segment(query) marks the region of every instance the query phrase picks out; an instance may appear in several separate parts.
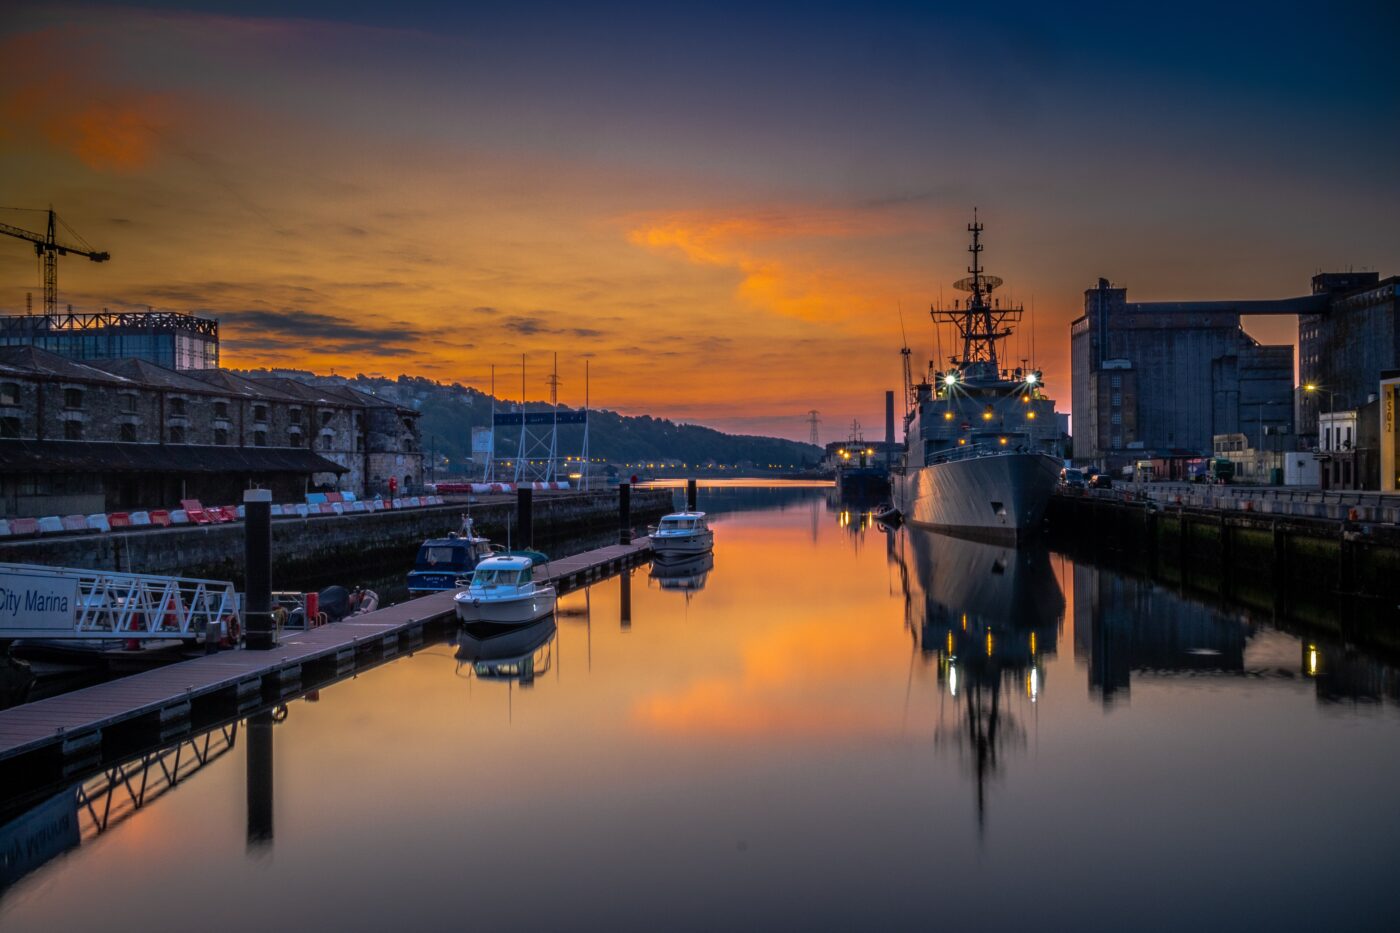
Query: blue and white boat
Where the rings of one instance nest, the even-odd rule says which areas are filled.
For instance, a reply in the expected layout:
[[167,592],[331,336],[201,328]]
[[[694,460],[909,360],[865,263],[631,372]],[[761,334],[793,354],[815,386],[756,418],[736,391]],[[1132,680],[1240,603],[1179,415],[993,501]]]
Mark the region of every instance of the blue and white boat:
[[556,592],[552,585],[535,583],[536,561],[526,553],[490,557],[480,562],[472,574],[469,585],[454,597],[458,619],[464,624],[485,624],[497,626],[512,626],[527,625],[552,614],[555,610]]
[[494,554],[490,541],[475,534],[471,519],[466,519],[461,534],[450,534],[444,538],[428,539],[421,545],[412,570],[408,575],[407,582],[408,591],[412,594],[456,590],[456,581],[472,571],[480,562]]

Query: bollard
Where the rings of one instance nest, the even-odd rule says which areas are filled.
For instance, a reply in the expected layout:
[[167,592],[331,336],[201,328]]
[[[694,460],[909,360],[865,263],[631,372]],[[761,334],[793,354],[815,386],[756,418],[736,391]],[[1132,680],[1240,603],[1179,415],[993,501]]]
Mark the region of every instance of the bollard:
[[618,487],[619,500],[620,544],[630,544],[632,539],[630,515],[630,496],[631,488],[630,483],[620,483]]
[[319,592],[312,592],[305,594],[304,603],[305,627],[308,629],[318,626],[317,619],[320,613],[319,606]]
[[532,504],[533,490],[522,484],[517,488],[517,524],[519,539],[519,547],[526,550],[533,549],[533,516]]
[[688,511],[697,511],[698,497],[698,483],[696,479],[692,478],[687,480],[686,493],[686,506]]
[[253,650],[269,650],[274,647],[271,584],[271,527],[270,523],[271,491],[263,489],[245,490],[245,591],[243,611],[246,648]]
[[247,754],[246,792],[247,796],[247,844],[250,849],[271,845],[273,837],[273,715],[269,710],[249,715],[246,722]]

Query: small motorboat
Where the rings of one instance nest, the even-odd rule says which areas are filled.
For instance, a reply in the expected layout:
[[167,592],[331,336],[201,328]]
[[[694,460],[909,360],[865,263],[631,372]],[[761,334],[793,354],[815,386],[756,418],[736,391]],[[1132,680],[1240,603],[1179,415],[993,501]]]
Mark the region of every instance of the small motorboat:
[[697,511],[685,511],[664,515],[659,524],[649,529],[654,553],[658,559],[679,558],[709,552],[713,547],[713,532],[708,526],[705,513]]
[[410,594],[455,590],[457,579],[474,569],[480,561],[492,555],[493,551],[489,539],[475,535],[471,519],[464,520],[461,533],[453,533],[444,538],[428,539],[421,545],[412,570],[408,575],[407,586]]
[[501,556],[493,556],[479,562],[471,576],[468,586],[454,597],[458,619],[464,624],[486,624],[500,626],[527,625],[553,613],[557,594],[552,584],[537,585],[534,578],[538,564],[532,555],[512,554]]

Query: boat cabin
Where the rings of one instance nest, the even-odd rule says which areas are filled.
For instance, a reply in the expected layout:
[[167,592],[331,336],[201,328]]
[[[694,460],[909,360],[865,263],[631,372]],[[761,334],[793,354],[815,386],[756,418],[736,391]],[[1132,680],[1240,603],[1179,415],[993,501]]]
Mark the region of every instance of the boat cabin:
[[675,534],[705,530],[707,526],[705,513],[697,511],[688,511],[665,515],[656,528],[656,534]]
[[491,557],[480,562],[471,577],[470,587],[472,591],[493,592],[500,592],[511,589],[533,588],[535,563],[530,557],[512,556]]
[[471,570],[477,562],[491,554],[488,540],[484,538],[467,538],[452,536],[447,538],[426,540],[420,548],[413,567],[414,571],[447,572],[465,572]]

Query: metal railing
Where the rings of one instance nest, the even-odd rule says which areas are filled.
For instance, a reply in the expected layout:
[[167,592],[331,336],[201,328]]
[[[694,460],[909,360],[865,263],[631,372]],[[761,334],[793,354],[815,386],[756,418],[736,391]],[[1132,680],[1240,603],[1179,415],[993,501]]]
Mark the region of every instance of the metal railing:
[[[209,631],[223,633],[239,620],[241,599],[231,582],[155,575],[109,572],[38,565],[0,563],[0,592],[15,608],[7,613],[0,604],[0,638],[32,638],[82,640],[106,638],[202,640]],[[23,592],[16,583],[30,587]]]

